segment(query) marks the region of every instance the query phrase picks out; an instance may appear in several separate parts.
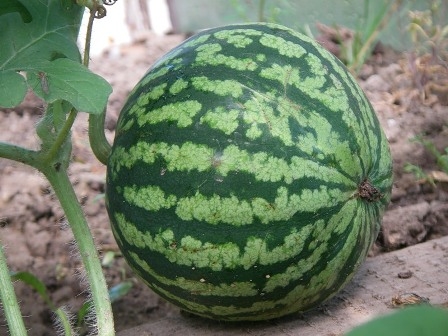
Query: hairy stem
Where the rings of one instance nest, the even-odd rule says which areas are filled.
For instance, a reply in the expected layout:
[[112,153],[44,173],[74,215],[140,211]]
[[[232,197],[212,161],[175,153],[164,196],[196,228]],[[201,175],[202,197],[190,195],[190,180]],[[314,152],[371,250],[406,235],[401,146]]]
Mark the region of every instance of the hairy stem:
[[3,158],[23,163],[31,166],[35,166],[36,162],[38,159],[38,152],[31,150],[12,144],[4,142],[0,142],[0,158]]
[[59,308],[54,311],[54,312],[56,316],[57,323],[60,327],[61,331],[63,331],[63,335],[66,336],[73,336],[77,335],[72,326],[72,324],[69,317],[67,313],[64,309],[60,308]]
[[114,325],[111,304],[109,298],[106,282],[102,270],[98,254],[87,222],[67,174],[64,169],[47,169],[42,171],[49,181],[55,192],[63,209],[71,228],[80,253],[81,258],[84,265],[92,297],[93,306],[95,311],[97,331],[97,335],[104,336],[114,335]]
[[11,280],[7,265],[5,256],[3,251],[3,247],[0,242],[0,298],[2,303],[6,318],[9,330],[11,336],[22,336],[27,335],[27,332],[23,322],[23,320],[17,300]]
[[45,154],[45,160],[52,161],[58,154],[60,150],[60,149],[67,140],[74,122],[78,113],[77,109],[72,108],[61,130],[58,134],[54,142],[51,147]]

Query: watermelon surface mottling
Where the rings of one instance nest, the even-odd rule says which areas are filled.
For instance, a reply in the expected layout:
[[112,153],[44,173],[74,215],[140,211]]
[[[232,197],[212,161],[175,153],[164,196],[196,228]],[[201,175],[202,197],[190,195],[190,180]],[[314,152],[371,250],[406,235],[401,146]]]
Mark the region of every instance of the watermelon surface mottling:
[[349,281],[365,258],[378,233],[383,212],[389,201],[392,182],[392,167],[388,143],[372,107],[354,79],[336,58],[312,40],[282,26],[270,24],[241,24],[206,30],[190,38],[160,59],[132,91],[120,115],[108,168],[106,198],[114,236],[127,261],[148,286],[163,297],[187,311],[210,318],[224,320],[263,320],[309,309],[331,297]]

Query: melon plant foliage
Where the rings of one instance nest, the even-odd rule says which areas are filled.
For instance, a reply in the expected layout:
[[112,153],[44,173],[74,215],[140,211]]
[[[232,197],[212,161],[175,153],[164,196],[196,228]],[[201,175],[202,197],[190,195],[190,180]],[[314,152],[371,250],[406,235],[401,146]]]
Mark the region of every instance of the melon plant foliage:
[[114,235],[127,261],[148,286],[163,297],[185,310],[208,318],[232,321],[269,319],[312,308],[330,298],[348,282],[365,258],[378,233],[383,212],[389,201],[392,182],[392,166],[388,143],[372,107],[355,80],[337,59],[314,41],[282,26],[270,24],[241,24],[210,29],[191,37],[157,61],[131,93],[120,115],[114,144],[108,165],[106,198]]
[[355,328],[346,334],[346,336],[375,336],[379,335],[386,336],[443,336],[447,335],[448,327],[448,313],[446,309],[435,307],[428,305],[418,305],[405,308],[390,314],[378,317]]

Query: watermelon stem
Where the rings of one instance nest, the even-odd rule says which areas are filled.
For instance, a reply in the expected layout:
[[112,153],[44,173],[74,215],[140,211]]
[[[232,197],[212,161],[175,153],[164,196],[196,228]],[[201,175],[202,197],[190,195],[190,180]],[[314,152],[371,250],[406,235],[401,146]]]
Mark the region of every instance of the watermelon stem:
[[[102,113],[98,114],[90,114],[89,119],[88,132],[90,145],[93,152],[96,157],[99,161],[105,165],[107,165],[107,160],[110,154],[111,150],[111,146],[108,141],[105,135],[105,129],[104,127],[106,111],[107,107],[106,106]],[[90,51],[91,37],[94,19],[99,7],[95,7],[91,9],[88,24],[84,55],[83,60],[83,64],[88,68],[90,57]]]
[[366,179],[362,181],[358,187],[357,196],[369,202],[375,202],[379,200],[383,197],[383,194],[375,187],[374,187],[368,179]]
[[111,146],[107,139],[105,135],[104,128],[106,109],[100,114],[90,114],[89,119],[88,131],[90,144],[92,150],[94,154],[99,161],[105,165],[107,165],[107,161],[109,156],[111,152]]
[[54,190],[60,202],[75,238],[86,273],[93,303],[96,319],[97,335],[115,335],[114,328],[112,311],[106,282],[103,274],[101,265],[97,250],[87,222],[67,174],[66,170],[62,169],[50,169],[41,170],[46,176]]
[[27,335],[27,333],[20,310],[14,290],[11,280],[11,277],[7,267],[6,258],[4,253],[2,244],[0,242],[0,284],[1,282],[0,291],[0,298],[2,303],[9,329],[10,335],[13,336]]

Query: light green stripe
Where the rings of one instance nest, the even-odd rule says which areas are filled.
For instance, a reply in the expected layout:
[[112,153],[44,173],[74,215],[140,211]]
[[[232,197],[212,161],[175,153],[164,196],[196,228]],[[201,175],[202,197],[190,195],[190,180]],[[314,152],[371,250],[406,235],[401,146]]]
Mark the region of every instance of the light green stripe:
[[288,41],[281,37],[268,34],[264,33],[261,37],[259,41],[262,45],[269,48],[276,49],[280,55],[283,55],[290,58],[299,58],[307,52],[303,47],[298,44]]
[[128,202],[145,209],[151,211],[157,211],[163,208],[170,208],[176,205],[177,198],[173,195],[166,196],[163,190],[156,186],[150,186],[138,188],[139,187],[135,186],[125,186],[123,190],[123,196],[126,200]]
[[167,104],[159,108],[147,111],[147,108],[140,108],[138,104],[135,112],[137,116],[137,121],[140,126],[147,124],[155,124],[167,121],[177,121],[177,126],[182,128],[189,126],[193,123],[193,118],[202,109],[202,104],[195,100],[188,100],[184,101]]
[[[248,297],[257,295],[257,291],[254,287],[254,284],[250,282],[234,282],[230,284],[223,283],[218,285],[214,285],[207,282],[207,279],[201,277],[199,281],[186,279],[183,277],[177,277],[173,280],[158,274],[153,270],[145,260],[141,259],[137,253],[130,252],[133,261],[137,263],[145,272],[141,277],[149,275],[165,286],[182,288],[183,290],[188,291],[196,295],[214,295],[212,296],[238,297],[243,296]],[[192,269],[192,273],[194,273],[195,269]],[[153,287],[152,283],[149,287]]]
[[[356,189],[356,183],[343,175],[332,166],[323,166],[319,163],[299,156],[293,156],[289,163],[283,159],[271,156],[266,152],[251,153],[234,145],[230,145],[219,151],[205,145],[187,142],[180,146],[176,145],[170,145],[164,142],[150,144],[142,141],[127,149],[120,147],[116,147],[109,161],[109,166],[115,177],[122,167],[129,169],[135,164],[141,162],[152,164],[159,158],[165,161],[167,171],[189,171],[196,170],[200,172],[212,170],[224,178],[231,172],[243,172],[253,175],[256,180],[264,182],[278,182],[283,181],[288,184],[305,177],[311,177],[327,182],[331,175],[331,182],[342,184]],[[341,158],[339,162],[352,176],[356,176],[356,170],[350,167],[356,163],[357,158],[353,158],[349,149],[345,143],[334,143],[331,137],[334,133],[329,132],[327,140],[319,136],[321,148],[327,147],[333,142],[333,152]],[[306,139],[300,142],[304,151],[312,150],[305,146]],[[318,126],[325,132],[328,124],[322,124]],[[307,141],[317,141],[310,133]]]
[[231,96],[234,98],[238,98],[242,96],[243,92],[242,88],[242,84],[238,81],[234,80],[213,80],[208,78],[204,76],[195,77],[191,78],[192,85],[199,91],[208,92],[214,93],[219,96]]
[[[186,171],[194,170],[203,171],[208,170],[213,164],[214,150],[204,145],[194,144],[190,142],[186,142],[180,146],[176,145],[170,145],[164,142],[156,143],[150,143],[140,140],[137,144],[127,149],[123,147],[116,147],[112,153],[108,165],[114,176],[123,168],[129,169],[135,164],[139,162],[144,162],[148,164],[153,164],[157,158],[162,158],[166,163],[166,170],[171,171],[177,171],[175,170]],[[165,169],[160,172],[163,175]]]
[[214,33],[213,36],[218,39],[223,40],[230,44],[231,44],[237,48],[244,48],[251,44],[254,40],[249,37],[254,37],[262,35],[263,33],[257,30],[251,29],[233,29],[229,30],[222,30]]
[[[296,213],[305,212],[315,212],[320,210],[322,206],[331,207],[352,198],[357,191],[349,192],[342,191],[336,188],[331,189],[322,184],[318,189],[301,189],[300,194],[289,194],[287,187],[278,187],[275,200],[269,201],[259,197],[255,197],[250,200],[239,200],[236,196],[224,197],[215,194],[211,196],[204,196],[198,191],[192,196],[178,198],[174,195],[166,194],[158,187],[152,186],[124,188],[123,194],[127,202],[150,211],[156,211],[162,208],[168,208],[175,207],[175,212],[178,217],[186,222],[196,220],[215,225],[221,223],[239,226],[253,224],[255,218],[266,224],[277,221],[285,221],[291,219]],[[117,192],[121,192],[121,188],[117,186]]]
[[[275,307],[275,301],[266,301],[258,302],[249,308],[238,308],[234,305],[226,306],[218,306],[205,305],[189,300],[183,299],[156,285],[146,282],[149,287],[153,287],[155,290],[174,302],[178,302],[182,306],[191,312],[208,317],[210,313],[224,318],[229,315],[245,313],[257,312],[264,313],[264,311],[270,307]],[[233,321],[244,320],[249,320],[246,316],[242,317],[236,317],[232,319]],[[278,315],[274,316],[278,318]],[[256,317],[253,319],[257,319]]]
[[[280,105],[282,103],[278,98],[274,98],[270,95],[262,94],[251,89],[252,97],[242,104],[242,116],[244,123],[251,127],[247,131],[246,136],[251,139],[256,139],[252,133],[254,128],[260,130],[261,125],[266,126],[270,135],[282,141],[287,146],[292,146],[295,144],[289,126],[289,117],[296,117],[298,113],[298,104],[292,109],[284,108],[282,109]],[[259,137],[263,135],[263,133],[259,132]]]
[[[330,157],[334,158],[334,165],[328,164],[336,173],[336,167],[349,176],[358,177],[361,173],[360,169],[361,165],[359,156],[353,154],[348,141],[342,141],[338,132],[336,132],[329,120],[317,111],[312,110],[307,113],[298,113],[295,117],[301,127],[313,129],[315,132],[307,132],[297,135],[295,142],[297,147],[301,150],[317,160],[326,160]],[[294,104],[288,100],[282,100],[279,106],[279,111],[288,110],[294,107]],[[336,181],[341,181],[339,177],[336,177]],[[292,103],[293,107],[289,107]],[[287,113],[286,111],[280,113]]]
[[185,79],[180,78],[173,83],[170,88],[169,91],[171,94],[175,95],[179,93],[188,87],[188,81],[184,80]]
[[227,135],[231,135],[239,126],[239,119],[240,111],[233,109],[229,109],[222,106],[218,106],[215,109],[207,111],[200,119],[200,123],[206,123],[210,127],[219,130],[223,132]]
[[[162,67],[162,68],[148,72],[134,88],[132,92],[131,92],[129,96],[130,96],[134,93],[136,89],[140,89],[141,87],[145,86],[152,81],[167,74],[169,70],[169,67]],[[152,69],[156,69],[156,64],[152,65]]]
[[291,258],[303,251],[305,238],[314,230],[314,226],[310,224],[304,227],[299,231],[292,229],[290,234],[285,236],[283,243],[270,250],[265,240],[260,238],[252,237],[248,238],[242,251],[235,243],[230,242],[226,243],[217,244],[209,242],[203,242],[190,236],[180,237],[176,237],[171,229],[167,229],[153,235],[149,232],[141,232],[119,212],[113,215],[119,227],[124,240],[128,244],[142,250],[147,249],[160,253],[165,256],[170,263],[197,268],[209,268],[215,271],[220,271],[224,269],[234,269],[238,267],[242,267],[247,270],[258,264],[263,265],[271,265]]
[[[135,119],[129,119],[125,122],[124,123],[124,119],[119,119],[116,130],[119,132],[125,132],[132,128],[135,122]],[[142,108],[141,108],[142,110],[144,109]],[[133,107],[134,108],[135,104]]]
[[223,197],[216,195],[209,197],[204,196],[198,192],[195,196],[180,198],[177,204],[176,213],[181,219],[188,221],[196,219],[211,224],[225,223],[237,226],[252,224],[254,219],[258,218],[264,225],[274,221],[285,221],[291,219],[297,212],[311,212],[318,211],[324,205],[328,207],[335,205],[339,202],[346,201],[349,196],[337,189],[329,189],[325,186],[322,186],[318,189],[313,190],[307,189],[302,189],[300,195],[294,194],[288,195],[288,189],[284,187],[277,188],[277,196],[273,203],[262,198],[256,197],[249,201],[241,200],[234,196],[228,197]]
[[257,29],[247,28],[240,28],[230,27],[230,29],[224,29],[214,32],[213,35],[217,38],[221,39],[225,39],[230,38],[235,35],[254,36],[260,36],[264,34],[266,34],[265,33]]
[[[233,34],[229,35],[226,39],[227,43],[231,44],[237,48],[244,48],[251,44],[254,40],[250,38],[244,32],[243,34],[237,35],[238,34]],[[218,38],[219,38],[223,35],[218,32],[213,35]]]
[[207,197],[197,192],[196,195],[190,197],[180,198],[177,204],[176,211],[176,215],[183,220],[187,221],[196,220],[203,221],[212,224],[224,223],[239,226],[250,224],[253,222],[253,211],[250,203],[244,200],[240,201],[236,196],[226,197],[222,197],[218,195]]
[[[148,112],[148,105],[152,100],[156,100],[160,98],[164,94],[167,83],[162,84],[157,86],[153,88],[148,92],[142,92],[136,99],[136,103],[131,106],[127,113],[128,115],[133,116],[133,115],[140,116],[145,116]],[[117,125],[117,129],[121,131],[121,132],[126,131],[130,129],[134,123],[134,119],[129,119],[125,125],[121,122]]]
[[211,36],[210,34],[206,34],[199,36],[195,36],[186,41],[181,45],[183,51],[196,46],[199,45],[200,45],[207,41]]
[[265,67],[261,70],[259,75],[264,78],[277,81],[281,83],[283,87],[283,91],[277,94],[280,95],[286,96],[287,92],[288,86],[301,81],[299,72],[300,68],[293,67],[290,65],[286,65],[282,66],[274,62],[270,67]]
[[211,43],[202,45],[196,49],[197,51],[197,55],[195,61],[193,65],[201,65],[199,66],[209,65],[214,66],[223,65],[231,69],[241,71],[254,71],[259,67],[253,58],[237,58],[233,56],[228,56],[219,52],[222,51],[222,46],[217,43]]

